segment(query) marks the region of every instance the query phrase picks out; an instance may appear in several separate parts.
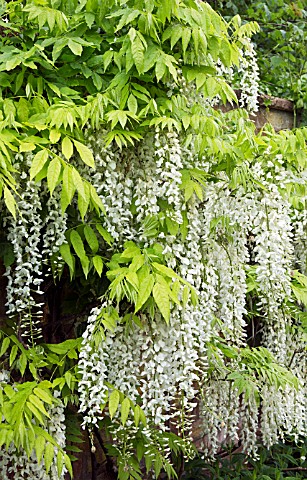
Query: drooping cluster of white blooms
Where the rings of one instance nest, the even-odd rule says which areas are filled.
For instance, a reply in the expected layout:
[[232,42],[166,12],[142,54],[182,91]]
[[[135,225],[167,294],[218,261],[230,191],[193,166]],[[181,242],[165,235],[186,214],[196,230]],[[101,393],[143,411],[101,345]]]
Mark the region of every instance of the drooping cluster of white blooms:
[[51,269],[55,270],[55,275],[61,269],[62,263],[58,254],[60,248],[66,241],[65,233],[67,229],[67,213],[63,213],[60,202],[61,192],[59,188],[56,188],[51,197],[47,192],[48,198],[46,205],[47,213],[43,221],[44,234],[43,235],[43,246],[42,250],[43,262],[49,266],[49,273]]
[[40,331],[39,320],[42,313],[40,310],[42,303],[39,299],[43,293],[40,288],[43,281],[42,270],[42,255],[40,245],[40,241],[43,224],[41,217],[41,210],[40,185],[28,179],[26,173],[21,173],[20,178],[22,183],[17,203],[19,212],[19,216],[15,219],[11,216],[4,218],[4,225],[7,230],[7,238],[13,247],[15,258],[15,264],[14,268],[8,267],[5,274],[8,280],[7,291],[7,301],[6,306],[8,315],[17,318],[18,332],[24,339],[29,339],[33,344],[34,338],[40,337]]
[[[264,317],[264,343],[277,357],[279,361],[284,362],[287,349],[286,327],[290,320],[287,311],[286,304],[291,294],[291,279],[290,274],[293,263],[293,255],[292,228],[290,214],[290,205],[281,195],[276,184],[264,181],[265,189],[258,201],[256,214],[253,220],[254,249],[255,255],[257,281],[259,286],[259,301]],[[258,167],[258,173],[262,170]],[[264,172],[261,177],[264,178]]]
[[[174,430],[184,438],[192,438],[196,407],[199,402],[203,428],[202,450],[208,455],[216,454],[223,443],[230,440],[235,443],[241,441],[246,452],[255,456],[259,434],[263,428],[262,440],[268,446],[287,432],[291,434],[306,432],[306,390],[303,372],[305,366],[304,354],[300,354],[291,366],[301,382],[298,392],[289,385],[285,394],[291,407],[287,411],[282,391],[274,385],[261,387],[258,395],[239,395],[236,387],[218,373],[218,366],[226,361],[220,350],[215,352],[216,374],[209,373],[212,360],[208,352],[208,341],[221,338],[230,346],[240,349],[246,346],[248,329],[247,270],[252,267],[257,293],[257,307],[260,317],[257,321],[260,329],[257,339],[274,354],[278,361],[287,366],[294,348],[288,338],[292,320],[287,307],[291,294],[290,273],[293,263],[293,238],[290,205],[282,192],[287,180],[287,173],[276,158],[274,178],[264,170],[260,163],[253,165],[252,174],[261,186],[239,187],[231,191],[226,175],[221,174],[218,181],[210,182],[204,187],[202,202],[195,194],[186,205],[181,184],[181,168],[198,168],[208,171],[208,159],[193,158],[193,147],[188,153],[179,134],[162,135],[158,132],[145,138],[141,145],[132,152],[112,157],[114,177],[107,195],[105,171],[109,171],[110,166],[105,166],[101,176],[101,198],[109,203],[109,209],[116,208],[116,218],[122,214],[123,222],[112,221],[112,235],[122,241],[133,238],[135,242],[146,246],[156,241],[162,245],[165,262],[194,287],[199,299],[198,304],[174,305],[169,326],[157,312],[153,321],[143,313],[138,314],[143,328],[136,324],[128,330],[122,322],[100,342],[94,351],[89,339],[94,332],[99,309],[91,314],[82,345],[80,371],[83,377],[80,389],[85,424],[94,425],[106,412],[100,410],[111,384],[141,406],[150,422],[161,430]],[[181,226],[184,215],[187,221],[186,234],[169,226],[152,238],[146,238],[142,222],[148,217],[158,218],[162,225],[166,217]],[[112,434],[118,449],[122,441],[123,427],[115,417]],[[128,171],[130,183],[126,198],[119,205],[117,197]],[[128,420],[126,433],[130,440],[135,434],[135,427]],[[227,365],[236,370],[235,359]],[[126,214],[130,201],[132,205],[130,214]]]
[[[12,215],[4,217],[3,224],[7,233],[7,239],[12,246],[15,259],[13,265],[6,268],[7,286],[6,292],[7,298],[7,314],[15,320],[16,330],[20,339],[26,343],[34,344],[41,337],[41,320],[43,312],[44,298],[43,283],[46,277],[53,271],[56,276],[63,266],[63,262],[59,255],[60,246],[66,242],[65,234],[67,229],[67,214],[62,212],[60,200],[61,189],[56,188],[51,197],[46,184],[29,179],[28,172],[22,171],[19,177],[20,187],[15,196],[17,208],[17,215],[14,219]],[[31,155],[17,154],[15,160],[29,166],[32,159]]]
[[304,275],[307,271],[307,217],[307,210],[305,209],[300,211],[294,210],[292,218],[293,231],[294,239],[294,250],[295,262],[297,266]]
[[257,112],[259,107],[258,101],[259,91],[259,67],[258,67],[256,51],[252,42],[248,41],[244,48],[241,52],[241,56],[239,69],[240,81],[240,106],[243,108],[247,108],[247,110],[253,114]]
[[[104,130],[98,136],[94,136],[87,132],[86,137],[89,145],[92,149],[95,155],[96,170],[93,174],[93,170],[85,165],[77,167],[85,179],[86,177],[95,188],[105,208],[106,214],[102,218],[102,223],[114,239],[117,245],[121,245],[125,240],[134,238],[134,232],[131,224],[132,218],[132,214],[130,208],[132,200],[132,186],[131,173],[129,167],[129,152],[128,158],[124,158],[124,154],[119,150],[115,150],[110,146],[105,148],[104,141]],[[125,168],[119,168],[119,164],[125,165]],[[121,225],[122,229],[118,227]]]
[[79,358],[79,369],[83,379],[79,383],[79,391],[80,411],[83,414],[84,424],[91,424],[96,425],[101,416],[101,410],[100,406],[105,402],[108,390],[104,383],[107,369],[105,354],[101,344],[98,348],[95,348],[94,337],[93,337],[99,315],[106,304],[99,308],[94,308],[88,318],[88,323],[87,328],[83,335],[82,349]]
[[[182,223],[182,218],[181,214],[182,208],[182,202],[180,192],[181,177],[180,170],[183,167],[181,157],[181,148],[178,134],[174,131],[166,134],[164,138],[161,138],[158,133],[155,137],[155,147],[156,167],[155,176],[156,180],[155,185],[158,197],[167,201],[170,208],[170,210],[164,212],[178,223]],[[173,207],[173,213],[171,210]]]
[[[182,284],[178,289],[178,303],[172,304],[170,323],[166,323],[157,309],[152,317],[147,311],[137,312],[138,321],[127,329],[120,306],[106,300],[91,310],[83,337],[79,361],[79,410],[83,417],[83,427],[95,428],[108,412],[107,403],[112,389],[119,390],[142,408],[148,420],[148,428],[136,426],[130,418],[122,426],[119,410],[115,413],[110,431],[117,449],[124,449],[127,458],[133,454],[133,440],[141,427],[147,438],[149,452],[155,431],[173,431],[188,441],[193,439],[197,411],[199,411],[202,434],[200,445],[205,455],[214,456],[226,441],[242,444],[246,453],[255,455],[260,434],[265,445],[270,446],[287,433],[297,437],[307,433],[306,383],[306,356],[303,336],[291,315],[291,269],[295,264],[303,273],[306,269],[306,214],[292,208],[285,195],[288,172],[282,165],[282,158],[247,165],[256,183],[231,186],[230,176],[218,168],[209,171],[215,160],[212,153],[194,154],[193,137],[188,147],[185,134],[157,128],[133,148],[120,149],[114,145],[104,146],[105,131],[94,134],[87,132],[86,139],[94,154],[96,167],[95,173],[76,158],[72,159],[85,179],[93,185],[107,212],[99,220],[115,241],[105,255],[121,251],[125,241],[132,240],[141,247],[161,244],[165,263],[194,288],[198,303],[184,293]],[[33,336],[27,327],[36,315],[41,316],[39,297],[43,280],[42,267],[53,262],[53,272],[61,269],[58,253],[64,243],[68,216],[61,211],[59,186],[47,200],[46,189],[21,173],[22,191],[17,203],[20,215],[15,219],[8,217],[5,221],[16,259],[15,267],[8,267],[8,314],[19,317],[22,337]],[[284,390],[273,384],[260,384],[259,391],[243,392],[228,377],[229,372],[241,368],[240,351],[246,347],[249,334],[255,344],[265,346],[283,366],[287,367],[300,379],[297,391],[290,383]],[[242,54],[242,81],[241,106],[247,106],[250,113],[258,110],[258,71],[254,49],[250,42]],[[3,469],[15,478],[52,479],[57,475],[54,464],[48,477],[34,457],[30,463],[11,446],[8,452],[0,454]],[[66,446],[63,407],[58,406],[51,412],[54,418],[47,428],[62,447]],[[194,190],[186,202],[182,169],[198,169],[209,176],[206,185],[196,179],[190,180],[190,189]],[[114,330],[103,330],[103,315],[110,308],[116,308],[120,320]],[[186,99],[188,107],[200,101],[207,110],[216,101],[208,102],[191,86],[191,97]],[[221,76],[232,74],[218,62]],[[182,80],[181,92],[189,92],[189,86]],[[254,276],[249,296],[248,274]],[[168,447],[160,446],[162,454],[169,455]],[[168,95],[172,95],[175,87],[170,83]],[[254,332],[254,308],[258,330]],[[45,203],[47,214],[41,213]]]
[[138,148],[138,155],[135,157],[140,159],[137,164],[138,172],[134,187],[134,202],[136,210],[136,221],[140,222],[145,219],[146,216],[154,216],[158,214],[160,210],[158,203],[157,190],[156,191],[157,186],[155,180],[155,171],[156,165],[155,152],[153,147],[155,140],[153,135],[149,135],[145,140]]

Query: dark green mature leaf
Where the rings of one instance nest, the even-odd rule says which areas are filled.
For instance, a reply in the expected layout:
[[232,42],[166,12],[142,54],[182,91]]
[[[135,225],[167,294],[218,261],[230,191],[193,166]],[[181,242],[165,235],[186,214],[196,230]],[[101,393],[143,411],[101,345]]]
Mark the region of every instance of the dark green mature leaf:
[[60,252],[63,259],[67,264],[69,268],[71,278],[73,277],[75,268],[75,262],[74,258],[71,253],[70,248],[68,244],[64,244],[60,246]]
[[74,249],[76,253],[80,259],[82,259],[87,256],[86,255],[83,242],[80,235],[79,234],[76,230],[72,230],[70,233],[70,240]]
[[97,237],[94,231],[91,227],[90,225],[85,225],[84,229],[84,233],[86,240],[90,247],[93,253],[95,253],[98,251],[99,247],[99,245]]

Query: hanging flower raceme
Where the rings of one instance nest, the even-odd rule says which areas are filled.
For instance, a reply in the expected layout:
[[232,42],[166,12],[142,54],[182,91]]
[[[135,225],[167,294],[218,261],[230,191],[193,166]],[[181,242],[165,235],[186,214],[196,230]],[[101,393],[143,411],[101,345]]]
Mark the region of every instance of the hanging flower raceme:
[[259,106],[258,102],[259,90],[259,68],[257,62],[257,57],[254,46],[252,42],[248,42],[245,46],[241,53],[241,62],[239,67],[240,81],[240,106],[243,108],[247,108],[248,111],[252,113],[257,113]]
[[7,314],[12,317],[16,318],[18,335],[23,338],[25,342],[29,341],[33,344],[35,340],[41,336],[40,325],[42,298],[43,292],[40,287],[44,279],[42,275],[42,254],[40,248],[40,237],[43,225],[41,217],[41,211],[40,184],[28,179],[26,174],[22,172],[21,176],[22,186],[17,203],[19,211],[19,216],[15,219],[12,217],[6,217],[5,222],[8,231],[7,238],[12,244],[15,257],[15,267],[8,267],[5,274],[8,280],[7,293]]
[[262,198],[259,202],[258,213],[254,220],[253,232],[255,240],[255,260],[257,265],[256,272],[260,292],[259,305],[263,308],[265,345],[275,353],[282,362],[286,352],[286,330],[289,320],[286,303],[291,294],[290,272],[293,260],[292,231],[289,206],[282,198],[275,185],[269,185],[269,193],[264,193]]
[[67,228],[67,222],[68,214],[62,212],[61,203],[60,201],[61,193],[58,187],[49,198],[46,203],[46,207],[47,213],[43,221],[43,226],[44,230],[43,237],[43,245],[42,252],[43,262],[49,266],[49,272],[54,271],[55,277],[60,272],[63,267],[63,260],[62,262],[59,255],[60,247],[67,242],[65,235]]

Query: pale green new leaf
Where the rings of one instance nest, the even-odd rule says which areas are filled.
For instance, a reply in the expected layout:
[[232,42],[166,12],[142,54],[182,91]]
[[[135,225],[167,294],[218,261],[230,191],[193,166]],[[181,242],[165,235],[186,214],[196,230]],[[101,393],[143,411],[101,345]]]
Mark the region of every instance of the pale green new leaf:
[[103,261],[101,257],[97,255],[95,255],[92,260],[93,260],[93,264],[95,269],[97,272],[99,276],[101,276],[103,269]]
[[35,150],[36,146],[34,143],[30,142],[21,142],[20,144],[19,151],[22,152],[29,152]]
[[42,459],[43,454],[45,447],[45,445],[46,441],[44,437],[40,435],[37,435],[35,439],[35,450],[37,458],[38,463],[40,464]]
[[136,114],[137,113],[138,105],[136,97],[132,94],[130,94],[128,98],[128,100],[127,104],[130,111],[134,114]]
[[56,465],[57,463],[57,469],[58,477],[60,478],[62,473],[64,464],[63,457],[63,453],[60,451],[58,451],[57,456],[57,460]]
[[52,129],[50,132],[49,138],[51,143],[57,143],[61,137],[61,133],[55,129]]
[[124,426],[128,418],[130,410],[130,400],[126,397],[123,401],[121,405],[121,422]]
[[136,427],[138,427],[140,420],[140,409],[139,405],[136,405],[134,408],[134,420]]
[[135,36],[137,37],[132,41],[131,42],[131,47],[132,57],[134,61],[136,67],[139,74],[141,74],[143,70],[144,66],[144,46],[139,36]]
[[140,282],[139,289],[136,306],[135,307],[135,314],[142,307],[149,297],[152,291],[155,282],[154,275],[150,274],[146,277]]
[[155,74],[158,82],[160,81],[167,71],[166,65],[163,58],[164,57],[160,57],[156,63],[155,70]]
[[73,472],[72,468],[71,461],[68,455],[65,452],[64,457],[64,462],[68,472],[71,478],[73,477]]
[[44,425],[45,422],[43,417],[41,413],[39,411],[34,405],[33,403],[29,402],[27,402],[26,405],[29,410],[33,413],[34,417],[38,420],[39,424]]
[[[50,405],[54,402],[54,398],[50,392],[50,390],[48,389],[44,389],[40,387],[37,387],[33,389],[33,393],[38,396],[41,400]],[[42,382],[41,385],[42,387],[45,382]]]
[[12,349],[11,349],[9,361],[10,366],[12,366],[13,363],[17,355],[18,351],[18,347],[17,345],[13,345]]
[[83,181],[77,169],[73,167],[72,170],[72,176],[73,184],[75,188],[78,192],[84,199],[85,201],[87,200],[87,196],[85,192],[84,185]]
[[153,288],[153,296],[156,303],[162,315],[166,322],[167,323],[169,323],[170,317],[170,299],[167,291],[163,285],[159,283],[156,283]]
[[182,40],[182,44],[183,52],[185,53],[189,44],[191,37],[191,30],[189,28],[185,28],[183,29]]
[[29,401],[42,413],[49,418],[49,415],[44,406],[43,402],[34,394],[30,394],[29,397]]
[[69,137],[64,137],[64,139],[62,141],[62,152],[66,159],[69,160],[73,154],[73,145]]
[[10,339],[9,337],[5,337],[3,340],[1,347],[0,353],[0,357],[2,357],[5,353],[9,347],[10,343]]
[[120,397],[118,390],[113,390],[110,395],[109,400],[109,412],[111,419],[112,419],[116,412],[118,408]]
[[140,420],[143,424],[145,427],[147,424],[146,417],[144,412],[142,408],[139,409],[140,416]]
[[24,375],[27,365],[28,360],[27,356],[25,352],[23,352],[20,357],[18,361],[18,367],[22,376]]
[[165,265],[154,262],[153,261],[152,265],[154,268],[165,276],[171,278],[175,278],[180,279],[180,277],[170,268],[165,266]]
[[46,149],[42,149],[35,155],[32,161],[30,169],[30,179],[32,179],[41,171],[48,159],[49,155],[47,150]]
[[16,203],[14,198],[11,192],[7,186],[5,184],[4,189],[4,198],[5,204],[8,209],[14,218],[16,218]]
[[48,442],[45,447],[44,457],[45,469],[47,473],[48,473],[50,469],[53,462],[54,454],[54,448],[52,444]]
[[218,94],[220,91],[220,86],[216,79],[214,77],[210,76],[211,77],[208,77],[205,84],[206,88],[209,98],[211,98]]
[[79,191],[78,196],[78,208],[82,219],[84,219],[84,218],[89,207],[90,201],[89,187],[88,184],[85,183],[84,185],[85,197],[81,196]]
[[89,185],[90,196],[91,202],[99,215],[101,215],[101,212],[105,214],[106,214],[105,208],[103,204],[101,199],[97,193],[97,192],[93,185]]
[[55,157],[50,163],[48,167],[47,174],[47,182],[50,192],[51,196],[59,180],[60,175],[62,167],[59,158]]
[[66,164],[63,173],[63,179],[61,197],[61,205],[63,212],[65,211],[67,207],[71,202],[75,192],[76,188],[75,184],[73,180],[73,170],[67,165]]
[[83,162],[87,165],[93,168],[95,168],[95,164],[93,155],[90,149],[80,142],[74,139],[73,138],[73,142]]
[[69,39],[68,42],[68,46],[72,52],[73,53],[78,56],[80,56],[82,53],[83,49],[81,44],[77,42],[76,43],[73,39]]
[[98,240],[94,231],[91,227],[90,225],[85,225],[84,230],[84,234],[87,242],[91,249],[93,253],[96,253],[98,251],[99,247],[99,245]]

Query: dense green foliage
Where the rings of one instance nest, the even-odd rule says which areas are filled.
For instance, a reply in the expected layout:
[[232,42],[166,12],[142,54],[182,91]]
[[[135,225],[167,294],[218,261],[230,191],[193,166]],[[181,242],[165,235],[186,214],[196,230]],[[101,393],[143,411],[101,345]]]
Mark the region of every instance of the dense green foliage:
[[280,443],[274,446],[270,449],[260,448],[258,459],[253,459],[247,458],[244,454],[231,450],[223,452],[220,457],[214,464],[198,459],[191,461],[186,467],[186,473],[182,476],[186,480],[247,480],[289,480],[302,479],[306,478],[307,466],[306,458],[307,450],[306,440],[302,439],[296,444],[289,442]]
[[285,1],[281,0],[255,1],[243,0],[210,2],[221,14],[229,18],[238,13],[244,21],[256,20],[260,26],[260,30],[253,40],[256,45],[260,74],[262,92],[270,95],[282,97],[293,100],[297,109],[306,109],[307,103],[307,59],[306,55],[307,29],[307,16],[306,3],[302,1],[293,2],[289,0]]

